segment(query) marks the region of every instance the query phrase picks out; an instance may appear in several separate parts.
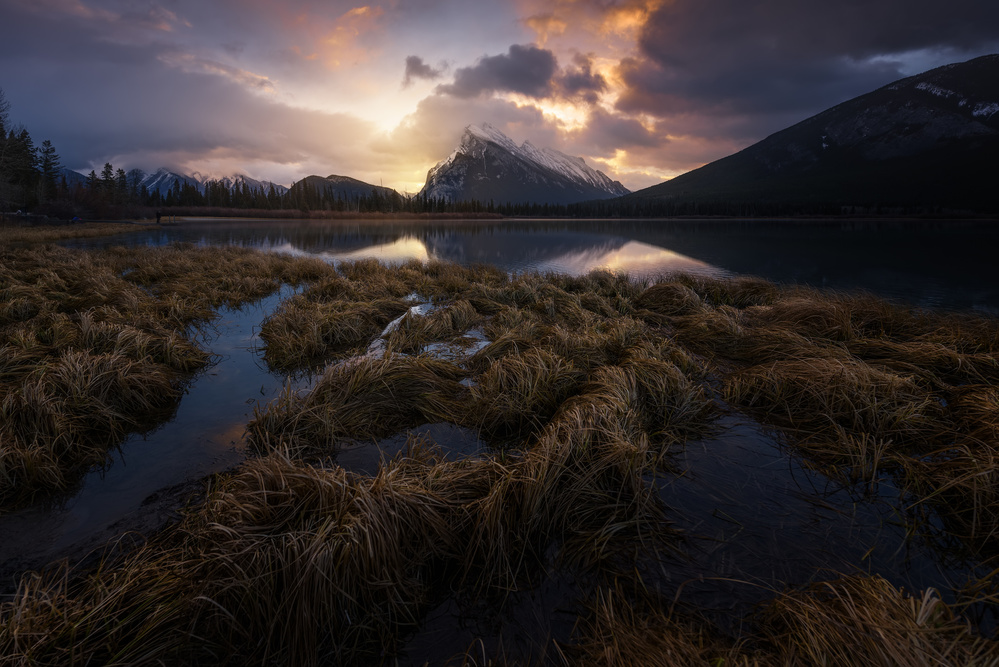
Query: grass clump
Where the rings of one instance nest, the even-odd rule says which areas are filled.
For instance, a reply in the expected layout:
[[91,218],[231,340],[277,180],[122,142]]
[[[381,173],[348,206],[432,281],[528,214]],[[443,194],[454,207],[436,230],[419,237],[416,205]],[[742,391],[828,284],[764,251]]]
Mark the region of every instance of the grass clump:
[[367,440],[381,438],[423,423],[448,420],[459,409],[460,399],[468,390],[459,383],[465,374],[449,362],[417,357],[388,356],[383,358],[365,357],[329,367],[310,392],[297,393],[288,392],[264,410],[256,410],[254,420],[247,426],[250,445],[260,452],[288,447],[298,455],[327,455],[335,452],[343,440]]
[[759,613],[758,620],[765,635],[773,643],[780,664],[828,665],[833,664],[895,665],[994,665],[999,663],[999,644],[974,635],[966,622],[959,619],[952,608],[942,601],[935,590],[927,589],[918,597],[909,596],[880,577],[853,576],[811,585],[801,590],[780,594]]
[[533,349],[520,354],[510,354],[492,363],[484,372],[477,376],[471,390],[470,413],[466,420],[498,444],[524,441],[549,421],[564,401],[577,391],[585,378],[585,373],[570,362],[543,349]]
[[362,353],[390,322],[407,311],[409,307],[402,299],[384,298],[365,303],[343,300],[319,302],[297,296],[286,301],[262,324],[261,337],[266,343],[266,360],[275,369],[293,370],[340,358],[345,358]]

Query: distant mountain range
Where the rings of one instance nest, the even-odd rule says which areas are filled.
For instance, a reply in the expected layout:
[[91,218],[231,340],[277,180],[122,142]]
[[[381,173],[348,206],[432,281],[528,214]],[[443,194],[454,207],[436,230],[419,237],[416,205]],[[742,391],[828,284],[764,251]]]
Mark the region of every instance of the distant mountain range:
[[311,175],[291,185],[291,191],[309,186],[320,195],[332,200],[340,199],[346,202],[354,201],[362,197],[370,197],[374,192],[383,197],[398,196],[397,192],[393,189],[381,186],[375,186],[347,176],[333,175],[325,177]]
[[[243,182],[252,189],[262,190],[266,194],[272,184],[279,195],[288,192],[288,187],[268,181],[257,180],[242,174],[236,174],[224,176],[204,175],[198,172],[191,174],[185,174],[165,168],[161,168],[151,174],[139,169],[133,169],[128,172],[129,181],[137,181],[140,188],[144,185],[150,194],[156,192],[163,196],[174,187],[175,182],[181,185],[188,184],[204,194],[206,185],[209,181],[221,181],[227,188],[242,187]],[[67,185],[85,184],[88,177],[78,172],[63,168],[61,174],[67,178]]]
[[420,196],[450,201],[475,200],[499,203],[545,203],[562,204],[621,196],[629,192],[624,186],[585,164],[582,158],[569,156],[550,148],[539,149],[527,141],[519,146],[503,133],[489,124],[467,126],[458,146],[451,155],[430,170]]
[[716,208],[775,204],[808,208],[899,207],[999,212],[999,54],[934,69],[899,81],[839,105],[773,135],[733,155],[711,163],[663,183],[631,194],[615,202],[625,209],[644,204],[702,205],[704,213]]
[[272,185],[278,194],[285,194],[289,189],[285,186],[267,181],[257,180],[242,174],[224,175],[220,176],[204,175],[198,172],[187,174],[175,172],[165,168],[161,168],[152,174],[148,174],[139,170],[134,170],[129,174],[138,172],[141,177],[140,186],[145,185],[149,193],[158,192],[163,196],[173,187],[175,182],[181,185],[187,184],[193,186],[200,192],[204,193],[206,184],[210,181],[221,181],[227,188],[242,187],[243,182],[251,189],[261,190],[266,193]]

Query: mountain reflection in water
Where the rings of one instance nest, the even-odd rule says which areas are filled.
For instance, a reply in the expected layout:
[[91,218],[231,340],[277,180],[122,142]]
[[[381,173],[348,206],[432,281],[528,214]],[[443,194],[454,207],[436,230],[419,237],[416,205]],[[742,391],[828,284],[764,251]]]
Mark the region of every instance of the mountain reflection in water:
[[863,290],[918,306],[999,314],[999,283],[994,276],[994,248],[999,247],[999,225],[993,221],[729,220],[643,220],[340,221],[252,220],[189,220],[175,226],[150,229],[108,238],[70,241],[63,244],[76,247],[102,247],[114,245],[161,245],[184,241],[200,245],[238,245],[280,252],[315,255],[336,262],[372,257],[392,265],[411,260],[445,260],[462,264],[485,263],[510,272],[537,270],[578,274],[597,269],[626,272],[640,278],[682,270],[708,276],[756,275],[773,281],[844,290]]

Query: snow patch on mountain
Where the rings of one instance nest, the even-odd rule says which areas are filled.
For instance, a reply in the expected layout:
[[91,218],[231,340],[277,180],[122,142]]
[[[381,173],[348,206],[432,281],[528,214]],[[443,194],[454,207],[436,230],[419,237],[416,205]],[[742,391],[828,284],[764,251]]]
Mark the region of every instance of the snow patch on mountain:
[[972,115],[976,117],[990,118],[999,112],[999,103],[993,102],[987,103],[978,103],[972,111]]
[[518,146],[513,140],[492,125],[467,126],[458,146],[451,154],[430,170],[422,194],[429,197],[457,200],[472,198],[497,198],[501,201],[539,201],[564,202],[620,196],[630,192],[624,186],[586,164],[582,158],[570,156],[551,148],[537,148],[529,140]]
[[186,184],[192,186],[204,195],[208,181],[220,181],[227,189],[241,188],[244,183],[251,189],[261,190],[266,193],[272,185],[278,194],[283,194],[289,191],[287,187],[276,183],[254,179],[244,174],[205,174],[198,172],[187,174],[172,171],[166,168],[159,168],[156,172],[149,174],[142,173],[140,185],[144,185],[149,193],[158,192],[163,196],[174,187],[175,182],[182,186]]
[[955,92],[938,86],[928,82],[920,82],[915,86],[917,90],[921,90],[942,98],[947,99],[959,95]]

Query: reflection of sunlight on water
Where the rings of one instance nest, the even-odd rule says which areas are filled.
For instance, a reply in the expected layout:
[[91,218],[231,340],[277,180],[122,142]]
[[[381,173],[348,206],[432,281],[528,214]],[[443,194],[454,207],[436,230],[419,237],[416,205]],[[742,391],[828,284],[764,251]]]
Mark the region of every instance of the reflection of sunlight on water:
[[348,261],[364,259],[376,259],[390,265],[401,264],[411,260],[417,260],[425,262],[435,258],[428,251],[424,242],[413,236],[404,236],[390,243],[374,245],[346,252],[327,251],[309,252],[293,245],[289,242],[270,246],[267,250],[298,256],[317,256],[331,262]]
[[598,269],[606,270],[616,273],[626,273],[634,277],[640,277],[675,272],[683,272],[714,277],[721,277],[732,275],[723,269],[666,249],[635,241],[630,241],[614,249],[595,248],[567,254],[561,257],[540,263],[532,268],[542,271],[556,271],[579,275]]

